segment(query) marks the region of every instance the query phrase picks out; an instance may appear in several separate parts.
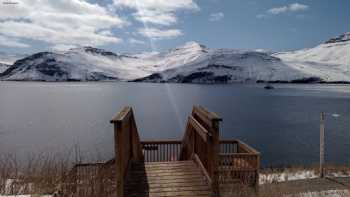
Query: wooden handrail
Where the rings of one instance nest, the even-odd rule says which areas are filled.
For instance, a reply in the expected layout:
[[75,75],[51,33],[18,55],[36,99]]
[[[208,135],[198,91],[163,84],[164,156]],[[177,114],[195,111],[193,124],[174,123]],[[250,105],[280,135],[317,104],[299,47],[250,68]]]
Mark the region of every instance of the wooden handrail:
[[243,152],[244,150],[244,152],[249,153],[260,154],[259,152],[250,146],[245,143],[241,141],[238,141],[239,145],[239,150],[240,148],[239,152]]
[[177,140],[150,140],[146,141],[141,141],[141,143],[142,145],[147,144],[181,144],[181,141]]
[[132,162],[138,162],[143,161],[142,145],[141,145],[140,141],[132,108],[130,107],[124,107],[110,122],[114,124],[115,146],[116,170],[117,188],[117,197],[124,197],[124,181],[127,175],[129,167]]
[[186,160],[193,159],[198,165],[202,170],[208,181],[215,195],[219,195],[219,185],[218,181],[219,163],[219,154],[220,150],[219,137],[219,122],[223,120],[214,113],[210,112],[204,108],[200,106],[194,106],[192,112],[191,116],[189,116],[184,137],[183,137],[181,154],[180,156],[180,160]]

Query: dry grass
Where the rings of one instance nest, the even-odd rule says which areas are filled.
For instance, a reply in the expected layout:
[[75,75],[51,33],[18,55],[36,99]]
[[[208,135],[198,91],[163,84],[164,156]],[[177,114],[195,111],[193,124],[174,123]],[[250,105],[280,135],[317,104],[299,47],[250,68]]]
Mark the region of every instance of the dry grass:
[[[33,194],[37,195],[46,194],[52,194],[58,191],[63,192],[64,196],[71,196],[72,192],[76,194],[75,196],[112,196],[114,191],[113,173],[114,163],[107,166],[103,164],[95,166],[92,171],[90,167],[87,171],[88,174],[84,173],[80,174],[76,171],[72,170],[72,160],[70,155],[75,154],[58,154],[42,153],[29,155],[25,161],[19,159],[14,155],[0,155],[0,194],[12,195],[23,194]],[[289,194],[297,193],[294,188],[287,185],[272,184],[260,186],[258,197],[280,197]],[[226,192],[222,192],[222,196],[236,196],[243,197],[258,196],[253,188],[244,185],[234,184],[224,188]],[[318,166],[295,166],[287,168],[269,168],[260,170],[262,174],[273,173],[294,172],[312,170],[318,173],[319,171]],[[327,174],[337,173],[344,174],[349,174],[350,170],[350,166],[327,165]],[[349,196],[348,193],[340,193],[336,196]],[[320,196],[326,196],[327,193],[319,193]],[[315,196],[315,194],[311,194],[308,196]],[[296,195],[288,195],[291,197]],[[85,169],[80,167],[80,170]]]
[[0,194],[16,195],[17,194],[50,194],[54,192],[58,184],[63,178],[68,171],[71,165],[67,156],[64,156],[60,154],[46,154],[42,153],[42,154],[33,155],[29,155],[25,161],[21,161],[14,155],[0,155]]

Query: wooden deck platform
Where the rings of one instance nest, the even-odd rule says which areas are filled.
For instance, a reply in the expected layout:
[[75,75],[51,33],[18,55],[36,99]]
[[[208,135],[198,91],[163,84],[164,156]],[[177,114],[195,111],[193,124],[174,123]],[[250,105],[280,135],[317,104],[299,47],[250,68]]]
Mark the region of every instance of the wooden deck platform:
[[131,166],[130,174],[128,175],[124,190],[127,197],[144,197],[148,196],[150,197],[167,196],[210,196],[211,192],[210,186],[208,184],[205,177],[200,170],[192,160],[188,161],[162,162],[156,162],[136,163]]
[[[257,188],[259,177],[260,155],[257,151],[239,140],[219,140],[219,123],[223,120],[215,114],[199,106],[195,106],[188,118],[184,136],[180,142],[176,140],[140,141],[135,119],[132,108],[127,106],[115,117],[110,121],[114,125],[115,143],[115,158],[105,164],[93,165],[92,168],[80,164],[71,174],[63,196],[77,197],[98,196],[108,197],[141,196],[220,196],[220,190],[226,190],[234,184],[244,184]],[[80,173],[87,171],[91,179]],[[78,170],[82,167],[86,170]]]

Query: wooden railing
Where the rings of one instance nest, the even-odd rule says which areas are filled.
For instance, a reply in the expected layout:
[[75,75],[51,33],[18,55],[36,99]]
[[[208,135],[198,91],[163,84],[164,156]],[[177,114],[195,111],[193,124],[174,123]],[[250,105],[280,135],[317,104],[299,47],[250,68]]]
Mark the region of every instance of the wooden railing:
[[[110,122],[114,124],[115,142],[115,159],[102,164],[80,164],[75,166],[65,182],[65,187],[72,193],[77,194],[75,197],[83,196],[88,193],[95,194],[96,191],[104,196],[114,196],[123,197],[125,181],[132,162],[158,162],[184,160],[193,160],[201,170],[205,176],[212,190],[214,195],[219,196],[219,192],[220,184],[229,184],[238,180],[242,183],[252,185],[257,187],[259,179],[260,156],[259,152],[242,142],[237,140],[219,140],[219,124],[221,120],[216,114],[208,111],[204,108],[199,106],[194,106],[191,114],[188,119],[184,136],[182,141],[171,140],[163,141],[140,141],[133,112],[131,107],[126,107]],[[94,183],[93,187],[80,191],[81,186],[84,185],[82,180]],[[81,176],[90,176],[90,180]],[[97,179],[98,184],[95,183]]]
[[116,117],[111,120],[111,123],[114,124],[115,142],[116,173],[117,189],[116,187],[118,197],[124,197],[124,181],[127,175],[130,166],[132,162],[139,162],[143,161],[143,157],[142,148],[139,137],[137,129],[133,112],[131,107],[125,107]]
[[181,141],[169,140],[167,141],[143,141],[141,142],[143,151],[144,159],[145,162],[158,162],[171,161],[175,161],[179,160],[181,148]]
[[226,140],[220,141],[220,145],[221,151],[220,149],[219,180],[219,184],[229,184],[238,180],[240,180],[241,183],[246,184],[253,186],[258,187],[259,178],[260,158],[260,153],[254,149],[242,142],[237,140]]
[[218,175],[219,146],[219,123],[221,120],[217,115],[208,111],[202,107],[196,105],[193,109],[191,116],[189,116],[184,137],[183,137],[181,154],[180,156],[180,160],[186,160],[193,159],[201,169],[213,191],[214,194],[218,194],[219,190]]
[[111,160],[104,163],[84,163],[76,164],[70,171],[63,179],[58,190],[59,196],[89,197],[102,196],[110,197],[114,195],[116,191],[115,186],[115,169],[114,160]]

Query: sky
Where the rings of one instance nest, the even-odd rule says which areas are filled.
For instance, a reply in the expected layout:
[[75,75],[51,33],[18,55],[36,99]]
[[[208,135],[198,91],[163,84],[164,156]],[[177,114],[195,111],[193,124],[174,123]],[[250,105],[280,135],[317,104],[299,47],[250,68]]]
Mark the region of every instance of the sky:
[[182,45],[190,41],[195,41],[212,48],[259,49],[274,51],[287,51],[313,47],[331,38],[350,31],[350,0],[344,0],[205,0],[0,0],[0,51],[10,53],[32,53],[40,51],[63,50],[84,46],[91,46],[101,48],[119,53],[132,53],[146,51],[160,51]]

